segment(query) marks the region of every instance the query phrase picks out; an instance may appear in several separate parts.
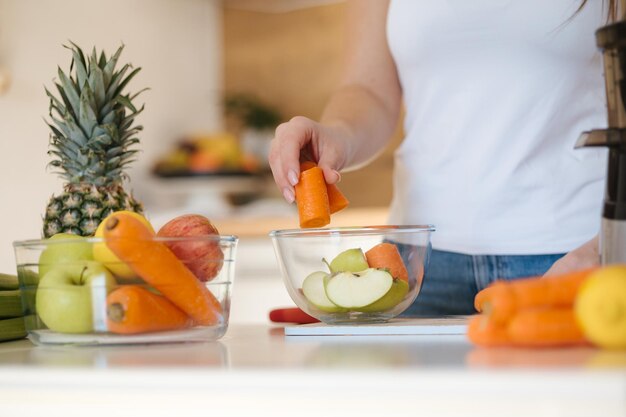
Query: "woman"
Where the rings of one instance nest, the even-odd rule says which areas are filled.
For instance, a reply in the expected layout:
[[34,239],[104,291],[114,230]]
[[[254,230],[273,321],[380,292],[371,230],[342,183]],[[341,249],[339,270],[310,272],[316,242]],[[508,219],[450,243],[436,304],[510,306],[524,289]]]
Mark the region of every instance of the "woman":
[[405,138],[396,155],[390,224],[436,224],[432,255],[420,297],[407,313],[414,315],[472,314],[474,294],[494,280],[563,272],[598,263],[597,242],[606,158],[603,150],[573,150],[573,146],[581,131],[606,125],[602,59],[595,46],[594,31],[616,13],[615,2],[560,0],[391,0],[356,0],[348,6],[349,25],[346,70],[340,88],[331,96],[319,123],[299,116],[278,127],[269,156],[275,180],[286,200],[293,203],[301,158],[313,158],[323,170],[327,183],[338,183],[341,170],[356,169],[371,160],[386,146],[400,114],[402,98],[406,107]]

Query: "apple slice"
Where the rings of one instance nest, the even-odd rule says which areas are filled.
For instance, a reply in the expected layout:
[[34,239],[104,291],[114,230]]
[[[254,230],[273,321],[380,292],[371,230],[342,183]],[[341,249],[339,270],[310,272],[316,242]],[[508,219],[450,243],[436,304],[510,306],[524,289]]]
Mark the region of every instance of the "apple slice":
[[302,287],[302,292],[309,302],[316,308],[322,311],[329,312],[335,312],[346,311],[329,300],[324,289],[324,281],[330,277],[328,273],[321,271],[316,271],[307,276],[303,282]]
[[324,260],[327,263],[331,273],[344,272],[344,271],[353,272],[359,272],[369,268],[366,257],[361,248],[352,248],[344,251],[338,254],[329,264]]
[[344,272],[337,273],[325,280],[325,291],[330,301],[340,307],[352,309],[356,309],[368,306],[384,297],[391,290],[393,283],[393,278],[386,270],[369,268],[358,273]]
[[380,299],[369,305],[358,309],[361,312],[383,312],[391,309],[401,302],[409,291],[409,286],[407,282],[398,278],[394,278],[391,289]]

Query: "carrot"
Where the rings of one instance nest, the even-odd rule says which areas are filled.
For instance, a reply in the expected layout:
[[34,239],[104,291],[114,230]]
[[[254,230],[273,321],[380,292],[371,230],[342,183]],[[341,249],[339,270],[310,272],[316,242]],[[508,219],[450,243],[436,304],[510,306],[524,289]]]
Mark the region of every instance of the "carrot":
[[109,331],[120,334],[132,334],[181,329],[193,326],[193,320],[172,303],[164,297],[149,291],[137,285],[125,285],[111,292],[107,297],[107,322]]
[[510,340],[507,332],[507,328],[491,321],[486,315],[475,315],[468,321],[467,335],[471,342],[477,345],[489,347],[502,346],[510,345]]
[[306,160],[308,161],[302,161],[300,164],[300,171],[303,172],[314,167],[317,167],[317,165],[315,162]]
[[316,166],[300,173],[300,179],[298,183],[295,187],[295,192],[298,209],[301,228],[305,228],[322,227],[330,223],[330,212],[327,189],[323,173],[321,169]]
[[493,321],[500,323],[505,323],[513,317],[518,311],[530,308],[545,307],[569,307],[573,306],[578,290],[581,285],[596,268],[592,268],[556,276],[526,278],[512,281],[496,281],[490,286],[478,293],[475,299],[475,305],[478,311],[483,311],[489,314]]
[[370,268],[386,268],[394,278],[398,278],[407,282],[408,282],[408,272],[396,245],[389,243],[380,243],[369,250],[365,253],[367,262]]
[[349,200],[345,196],[339,189],[335,184],[327,184],[327,190],[329,201],[329,205],[330,213],[333,214],[345,208],[349,205]]
[[[345,208],[349,205],[349,201],[342,192],[341,192],[336,184],[326,184],[329,203],[329,208],[331,215]],[[301,173],[307,170],[317,166],[314,162],[310,161],[303,161],[300,165]]]
[[105,225],[104,234],[107,245],[116,256],[129,265],[134,272],[160,292],[179,308],[193,318],[195,322],[201,325],[215,325],[221,320],[221,304],[202,282],[196,279],[195,275],[177,258],[165,244],[154,239],[153,233],[137,219],[119,212],[111,216]]
[[544,347],[578,345],[585,344],[586,340],[581,329],[577,324],[574,312],[572,308],[539,308],[520,311],[512,318],[507,328],[507,333],[512,343],[518,346],[537,347]]

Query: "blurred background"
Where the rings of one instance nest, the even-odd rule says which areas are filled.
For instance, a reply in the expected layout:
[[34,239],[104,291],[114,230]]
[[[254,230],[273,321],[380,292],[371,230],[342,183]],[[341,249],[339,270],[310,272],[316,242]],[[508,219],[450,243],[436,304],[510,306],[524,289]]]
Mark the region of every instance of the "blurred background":
[[[41,237],[42,218],[48,198],[61,191],[61,182],[47,166],[49,130],[44,121],[48,114],[48,101],[43,86],[53,86],[58,66],[68,71],[72,54],[62,46],[71,40],[89,51],[94,46],[110,53],[123,43],[126,47],[121,59],[143,69],[130,85],[129,92],[149,87],[137,100],[147,107],[137,120],[143,127],[138,160],[129,168],[131,190],[144,204],[147,216],[156,228],[174,216],[185,213],[206,214],[223,234],[234,234],[240,237],[232,320],[265,321],[268,307],[292,304],[280,280],[268,232],[273,229],[298,227],[296,206],[286,204],[275,187],[267,166],[267,150],[276,125],[298,114],[317,119],[341,74],[344,39],[344,2],[335,0],[0,0],[0,272],[15,271],[12,241]],[[399,130],[387,150],[375,161],[359,171],[344,174],[340,186],[352,205],[334,217],[331,226],[380,224],[386,221],[386,208],[391,199],[391,178],[394,150],[402,137]],[[248,297],[261,301],[253,303],[237,302]]]

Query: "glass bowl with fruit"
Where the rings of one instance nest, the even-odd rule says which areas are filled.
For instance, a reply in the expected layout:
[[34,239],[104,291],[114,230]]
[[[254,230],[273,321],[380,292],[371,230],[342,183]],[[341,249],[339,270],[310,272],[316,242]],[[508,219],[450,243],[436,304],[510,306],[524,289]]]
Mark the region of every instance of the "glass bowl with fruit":
[[71,234],[59,233],[46,240],[31,240],[14,242],[18,276],[22,297],[26,329],[31,340],[37,344],[95,345],[217,340],[227,331],[237,237],[220,235],[208,219],[198,215],[185,215],[173,219],[156,232],[145,218],[133,212],[121,211],[112,214],[102,221],[94,237],[81,237]]
[[431,251],[430,236],[434,229],[432,225],[378,226],[323,229],[307,229],[277,230],[270,233],[277,259],[288,293],[298,307],[308,314],[327,324],[351,324],[385,322],[405,311],[418,296]]

